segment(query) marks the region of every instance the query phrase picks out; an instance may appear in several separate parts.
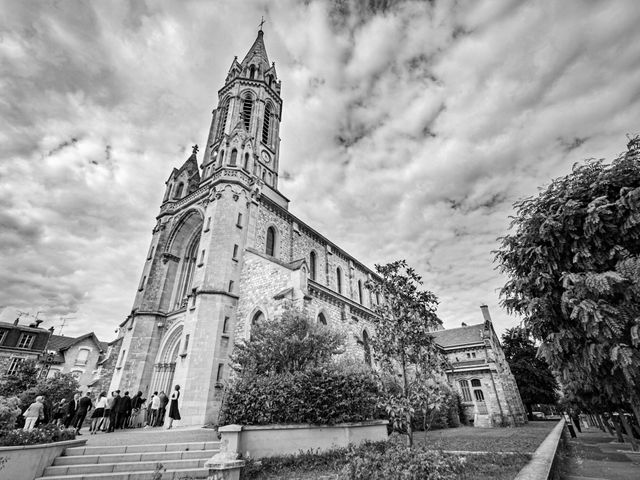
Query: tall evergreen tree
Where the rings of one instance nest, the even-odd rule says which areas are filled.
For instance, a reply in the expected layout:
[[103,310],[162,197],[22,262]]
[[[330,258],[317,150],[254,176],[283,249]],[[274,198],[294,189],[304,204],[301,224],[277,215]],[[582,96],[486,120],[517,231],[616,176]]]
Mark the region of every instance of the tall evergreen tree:
[[537,347],[526,331],[520,327],[515,327],[506,331],[502,337],[502,344],[505,356],[516,381],[523,402],[531,418],[534,404],[555,404],[558,400],[559,385],[545,360],[537,358]]

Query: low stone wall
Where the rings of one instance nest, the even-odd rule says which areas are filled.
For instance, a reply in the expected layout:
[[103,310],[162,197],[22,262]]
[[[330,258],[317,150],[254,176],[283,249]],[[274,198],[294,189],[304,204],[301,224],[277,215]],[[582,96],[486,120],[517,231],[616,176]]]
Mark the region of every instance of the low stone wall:
[[21,446],[4,446],[0,447],[0,479],[23,480],[31,480],[42,475],[46,467],[50,466],[53,462],[66,448],[80,446],[86,443],[87,439],[78,439],[59,442],[35,445]]
[[339,447],[345,447],[350,444],[359,444],[365,441],[381,441],[387,439],[387,427],[388,421],[384,420],[375,421],[326,425],[293,424],[287,425],[250,426],[230,425],[220,427],[218,431],[221,435],[221,451],[241,454],[245,458],[260,458],[297,453],[310,450],[321,451]]
[[534,453],[531,460],[518,474],[514,480],[549,480],[554,478],[554,472],[553,467],[565,423],[564,419],[561,419],[551,432],[540,445]]

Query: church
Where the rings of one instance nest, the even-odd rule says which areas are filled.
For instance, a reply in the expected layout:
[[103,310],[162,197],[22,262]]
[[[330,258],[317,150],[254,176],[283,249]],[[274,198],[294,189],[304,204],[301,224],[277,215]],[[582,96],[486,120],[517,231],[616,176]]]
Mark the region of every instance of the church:
[[[119,351],[109,389],[136,392],[171,391],[176,383],[180,385],[182,425],[201,425],[216,423],[229,370],[228,359],[235,342],[249,337],[251,325],[260,319],[277,317],[286,303],[293,302],[311,318],[344,332],[347,343],[346,354],[371,364],[368,320],[373,315],[372,306],[380,300],[363,287],[375,273],[326,237],[289,212],[289,200],[278,190],[280,129],[282,111],[281,86],[274,63],[269,62],[261,28],[256,39],[242,61],[233,60],[224,84],[218,93],[218,105],[213,114],[206,145],[199,160],[197,146],[181,167],[173,170],[169,176],[131,313],[119,328]],[[499,397],[499,390],[494,388],[496,402],[505,404],[500,412],[516,412],[514,395]],[[492,416],[483,397],[484,410],[472,409]],[[455,339],[448,339],[448,348],[455,352]],[[455,387],[467,397],[459,381]]]

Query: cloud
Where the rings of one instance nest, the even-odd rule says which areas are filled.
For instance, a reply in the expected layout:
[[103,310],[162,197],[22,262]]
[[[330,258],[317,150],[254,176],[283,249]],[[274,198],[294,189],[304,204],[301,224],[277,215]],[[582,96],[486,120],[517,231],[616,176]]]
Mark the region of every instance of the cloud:
[[506,281],[495,271],[491,252],[507,228],[512,202],[570,170],[573,163],[587,157],[613,157],[624,149],[625,133],[635,133],[640,112],[640,44],[637,29],[640,14],[633,1],[524,3],[513,0],[452,2],[255,0],[244,2],[49,2],[35,10],[20,1],[4,2],[0,26],[0,84],[4,94],[0,100],[0,272],[0,304],[43,313],[47,326],[59,324],[61,316],[73,316],[64,332],[80,334],[92,329],[107,340],[130,310],[168,174],[186,159],[190,145],[205,141],[217,95],[234,55],[243,56],[253,40],[261,14],[266,16],[265,42],[283,83],[283,110],[280,190],[292,200],[291,209],[299,217],[369,265],[406,257],[424,277],[427,287],[440,296],[440,315],[448,326],[480,321],[479,304],[488,303],[500,330],[517,322],[498,307],[497,289]]

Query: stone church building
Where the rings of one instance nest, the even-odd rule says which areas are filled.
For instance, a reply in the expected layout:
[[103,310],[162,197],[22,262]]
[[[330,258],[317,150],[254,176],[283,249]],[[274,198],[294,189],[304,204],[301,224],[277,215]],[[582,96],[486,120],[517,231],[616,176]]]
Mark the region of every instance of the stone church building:
[[288,300],[292,301],[318,321],[343,331],[347,339],[347,354],[370,363],[368,319],[374,314],[371,309],[377,300],[363,285],[375,273],[327,238],[289,212],[289,200],[278,190],[280,127],[282,109],[281,86],[274,64],[269,62],[261,29],[243,61],[233,60],[224,84],[218,93],[218,106],[214,111],[206,145],[199,162],[197,146],[181,167],[173,170],[169,176],[131,314],[120,326],[120,350],[110,388],[145,393],[164,390],[168,394],[176,383],[181,386],[180,406],[183,424],[200,425],[216,422],[222,398],[224,383],[229,373],[228,358],[235,342],[248,337],[252,323],[262,318],[275,318]]

